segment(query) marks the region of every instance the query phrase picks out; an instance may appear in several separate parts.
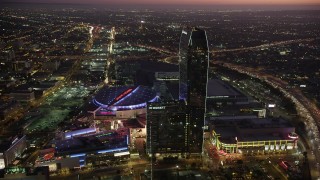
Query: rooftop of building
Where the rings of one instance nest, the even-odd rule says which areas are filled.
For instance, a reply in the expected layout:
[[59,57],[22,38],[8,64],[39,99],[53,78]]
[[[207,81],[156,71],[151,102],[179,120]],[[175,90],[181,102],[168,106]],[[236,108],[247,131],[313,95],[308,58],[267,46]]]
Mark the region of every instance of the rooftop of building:
[[143,124],[139,122],[139,119],[136,118],[134,119],[123,120],[122,122],[124,127],[127,128],[144,128]]
[[225,117],[214,117],[210,118],[209,123],[212,124],[217,127],[236,126],[237,128],[244,129],[248,128],[250,129],[269,128],[280,128],[293,127],[287,120],[280,118],[253,118],[253,116],[229,116]]
[[190,43],[189,41],[189,46],[196,48],[200,48],[206,50],[208,50],[207,40],[206,33],[204,30],[197,28],[193,28],[191,34]]
[[28,84],[22,84],[14,88],[15,89],[11,92],[14,93],[29,93],[33,91],[30,85]]
[[235,143],[235,137],[237,137],[239,141],[253,141],[289,139],[287,134],[296,130],[287,120],[280,118],[255,118],[252,116],[234,117],[230,116],[228,117],[215,117],[207,121],[210,125],[210,129],[215,131],[216,133],[220,135],[220,141],[227,143]]
[[0,86],[5,86],[11,83],[15,83],[15,81],[11,80],[0,80]]
[[123,147],[127,146],[127,143],[128,129],[121,129],[119,130],[112,130],[100,132],[92,134],[73,137],[71,139],[61,140],[53,140],[51,144],[55,144],[55,149],[57,153],[67,154],[70,153],[76,153],[91,152],[104,149],[110,149],[119,147]]
[[132,87],[127,86],[111,87],[105,86],[98,92],[94,99],[95,103],[100,105],[107,106],[126,106],[135,105],[148,102],[156,97],[156,93],[150,88],[146,86],[142,86]]
[[265,108],[263,104],[259,103],[246,102],[244,103],[235,104],[217,105],[210,105],[210,103],[207,103],[207,109],[208,113],[212,113],[217,115],[215,116],[222,116],[220,115],[227,116],[231,116],[231,115],[235,116],[254,115],[258,115],[261,111],[265,110]]
[[47,78],[53,73],[49,72],[43,71],[39,71],[35,73],[32,75],[32,78]]
[[55,86],[56,85],[50,84],[35,84],[37,85],[33,85],[32,88],[35,90],[44,89],[48,89]]
[[0,152],[2,153],[6,151],[17,142],[22,138],[25,136],[21,135],[18,135],[16,136],[11,137],[4,139],[0,139]]
[[243,94],[238,90],[230,85],[226,82],[219,79],[210,79],[208,80],[207,89],[207,96],[208,98],[213,97],[230,96],[246,96]]
[[15,106],[19,104],[17,101],[4,101],[0,100],[0,112],[1,112],[7,109]]
[[229,144],[230,143],[231,144],[236,143],[236,137],[238,141],[239,142],[256,141],[260,141],[279,140],[289,140],[291,139],[287,137],[288,133],[276,133],[278,132],[273,133],[269,133],[251,134],[243,134],[238,132],[236,127],[218,127],[215,132],[221,136],[219,138],[221,142]]

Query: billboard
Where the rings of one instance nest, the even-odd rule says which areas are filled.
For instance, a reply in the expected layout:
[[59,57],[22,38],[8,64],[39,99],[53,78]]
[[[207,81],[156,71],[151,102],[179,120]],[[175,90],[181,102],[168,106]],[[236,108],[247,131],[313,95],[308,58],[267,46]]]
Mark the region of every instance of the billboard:
[[268,108],[273,108],[277,106],[274,104],[268,104]]
[[5,167],[5,162],[3,158],[0,158],[0,169],[4,169]]

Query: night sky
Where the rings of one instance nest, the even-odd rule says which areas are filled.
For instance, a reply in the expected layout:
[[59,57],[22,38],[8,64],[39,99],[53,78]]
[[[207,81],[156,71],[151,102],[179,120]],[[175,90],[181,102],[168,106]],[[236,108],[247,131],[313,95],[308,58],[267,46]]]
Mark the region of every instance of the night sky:
[[61,3],[84,4],[165,4],[181,4],[185,5],[189,4],[206,5],[212,4],[213,5],[220,5],[218,4],[227,5],[249,5],[247,4],[256,5],[306,5],[315,4],[320,5],[320,0],[0,0],[0,2],[31,2],[38,3],[36,2],[45,3]]

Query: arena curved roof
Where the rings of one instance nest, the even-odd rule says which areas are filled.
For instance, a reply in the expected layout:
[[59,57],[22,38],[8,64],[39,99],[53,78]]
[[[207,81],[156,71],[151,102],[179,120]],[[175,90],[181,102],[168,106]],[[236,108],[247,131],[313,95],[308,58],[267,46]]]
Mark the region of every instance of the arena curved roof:
[[94,98],[93,101],[96,106],[105,108],[110,110],[129,109],[135,109],[142,108],[146,107],[146,103],[149,102],[154,102],[157,98],[156,92],[154,91],[150,88],[146,86],[129,86],[111,87],[105,86],[100,90]]

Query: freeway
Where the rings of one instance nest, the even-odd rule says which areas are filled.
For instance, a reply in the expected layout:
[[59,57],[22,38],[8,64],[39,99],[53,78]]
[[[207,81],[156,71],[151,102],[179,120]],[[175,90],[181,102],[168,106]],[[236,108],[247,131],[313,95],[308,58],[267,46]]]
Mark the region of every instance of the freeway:
[[[231,49],[211,50],[210,53],[214,54],[218,53],[229,52],[243,51],[247,51],[251,50],[251,51],[255,50],[259,50],[277,46],[292,44],[300,43],[305,42],[311,42],[315,40],[315,38],[308,38],[304,39],[296,39],[283,41],[269,42],[271,43],[262,44],[257,46],[247,47],[237,48]],[[156,51],[160,53],[163,53],[170,56],[161,59],[161,61],[168,63],[176,64],[177,62],[172,61],[172,59],[174,59],[178,57],[178,52],[174,52],[164,48],[146,45],[136,44],[136,46],[152,50]],[[65,58],[73,58],[75,57],[70,57],[66,56]]]
[[272,42],[264,44],[258,45],[259,46],[246,47],[240,48],[228,49],[216,50],[212,50],[211,53],[216,53],[229,52],[242,51],[255,50],[259,50],[267,48],[281,45],[285,45],[298,43],[305,42],[310,42],[315,40],[315,38],[308,38],[304,39],[299,39],[283,41]]
[[[213,50],[209,51],[214,54],[217,53],[229,52],[244,51],[255,50],[259,50],[277,46],[292,44],[300,43],[305,42],[311,42],[315,40],[315,38],[306,38],[304,39],[296,39],[283,41],[269,42],[271,43],[262,44],[257,46],[247,47],[236,48],[230,49]],[[177,56],[178,53],[177,52],[173,52],[169,50],[163,48],[145,45],[137,44],[138,47],[154,50],[160,53],[164,53],[171,56]],[[168,57],[164,59],[166,60],[170,58],[171,57]]]
[[176,52],[172,52],[172,51],[157,47],[145,45],[137,44],[135,45],[142,48],[150,49],[156,51],[160,53],[164,53],[172,56],[176,56],[177,53]]

